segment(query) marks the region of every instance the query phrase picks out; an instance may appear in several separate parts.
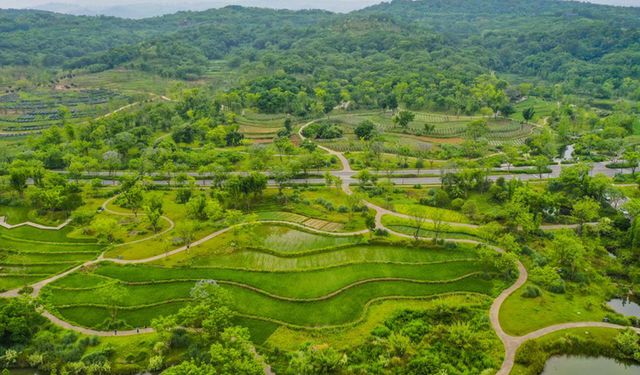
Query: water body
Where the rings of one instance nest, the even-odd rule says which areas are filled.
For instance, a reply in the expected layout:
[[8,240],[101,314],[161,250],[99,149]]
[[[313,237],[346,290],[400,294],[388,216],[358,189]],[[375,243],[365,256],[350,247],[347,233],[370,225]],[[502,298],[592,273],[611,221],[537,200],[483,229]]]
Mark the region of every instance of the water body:
[[640,305],[635,301],[627,296],[628,297],[622,298],[616,298],[611,300],[606,304],[610,307],[615,311],[623,315],[627,316],[631,316],[640,318]]
[[553,356],[548,360],[541,375],[584,375],[588,374],[617,375],[636,375],[640,374],[640,365],[632,365],[623,363],[611,358],[601,357],[591,357],[569,356],[564,355],[562,356]]

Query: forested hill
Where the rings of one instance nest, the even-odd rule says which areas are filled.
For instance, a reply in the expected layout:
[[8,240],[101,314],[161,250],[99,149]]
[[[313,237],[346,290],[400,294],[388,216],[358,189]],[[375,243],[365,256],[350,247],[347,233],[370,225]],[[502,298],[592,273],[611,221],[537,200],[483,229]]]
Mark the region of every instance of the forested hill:
[[234,7],[198,12],[183,12],[166,16],[135,21],[103,17],[71,17],[31,11],[0,11],[0,65],[32,64],[45,67],[99,71],[122,66],[185,79],[193,79],[204,75],[213,61],[224,60],[232,68],[244,67],[243,71],[283,72],[304,80],[334,81],[339,87],[371,80],[374,89],[391,84],[387,78],[444,74],[451,82],[433,78],[423,84],[449,93],[481,74],[493,71],[529,80],[539,80],[550,84],[562,83],[567,90],[601,97],[628,96],[628,80],[640,80],[640,9],[611,7],[584,3],[546,0],[537,1],[517,0],[424,0],[420,1],[396,0],[345,15],[319,11],[292,11]]

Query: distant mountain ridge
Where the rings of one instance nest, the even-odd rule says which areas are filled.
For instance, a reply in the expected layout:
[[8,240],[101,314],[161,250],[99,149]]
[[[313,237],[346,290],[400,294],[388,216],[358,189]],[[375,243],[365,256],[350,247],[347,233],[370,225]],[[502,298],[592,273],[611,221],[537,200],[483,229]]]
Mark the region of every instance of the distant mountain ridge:
[[319,9],[343,13],[349,12],[379,3],[379,0],[359,0],[351,1],[329,0],[316,1],[310,0],[220,0],[185,2],[174,4],[141,0],[141,2],[134,2],[126,4],[106,5],[81,5],[73,3],[53,2],[28,7],[33,9],[73,15],[80,15],[93,16],[100,15],[136,19],[146,18],[167,15],[182,11],[202,11],[214,8],[220,8],[230,5],[235,5],[265,8],[298,10],[303,9]]

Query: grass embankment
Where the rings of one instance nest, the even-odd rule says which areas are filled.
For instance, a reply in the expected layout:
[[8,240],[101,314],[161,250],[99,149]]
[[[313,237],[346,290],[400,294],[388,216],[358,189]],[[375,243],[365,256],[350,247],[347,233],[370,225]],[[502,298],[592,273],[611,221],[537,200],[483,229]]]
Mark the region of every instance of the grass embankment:
[[96,258],[103,248],[90,239],[73,237],[74,229],[67,227],[59,231],[41,230],[30,227],[20,227],[10,230],[0,227],[0,291],[25,286],[72,268],[89,260]]
[[557,294],[542,290],[541,297],[531,298],[523,298],[523,293],[527,287],[536,285],[528,281],[524,286],[511,295],[503,304],[500,311],[500,319],[503,329],[508,333],[514,335],[522,335],[552,325],[569,322],[590,321],[602,321],[607,314],[612,313],[604,307],[605,296],[602,291],[593,285],[588,294],[581,294],[576,291],[569,290],[564,294]]
[[554,355],[566,354],[596,356],[604,356],[616,358],[621,352],[615,347],[615,338],[620,332],[620,330],[605,328],[578,328],[559,331],[528,342],[521,346],[517,352],[515,365],[510,373],[513,375],[536,375],[541,373],[547,360]]

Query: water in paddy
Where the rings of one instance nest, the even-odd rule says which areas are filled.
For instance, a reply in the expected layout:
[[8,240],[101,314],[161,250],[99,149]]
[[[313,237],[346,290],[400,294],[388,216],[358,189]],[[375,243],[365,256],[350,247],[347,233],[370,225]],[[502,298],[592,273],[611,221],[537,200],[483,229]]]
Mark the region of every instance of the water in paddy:
[[628,316],[640,317],[640,305],[635,301],[627,296],[628,297],[622,298],[616,298],[611,300],[606,304],[610,307],[615,311],[623,315]]
[[576,375],[595,374],[618,375],[635,375],[640,374],[640,366],[627,364],[623,363],[611,358],[601,357],[558,356],[553,356],[547,361],[544,369],[541,375]]

